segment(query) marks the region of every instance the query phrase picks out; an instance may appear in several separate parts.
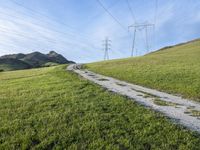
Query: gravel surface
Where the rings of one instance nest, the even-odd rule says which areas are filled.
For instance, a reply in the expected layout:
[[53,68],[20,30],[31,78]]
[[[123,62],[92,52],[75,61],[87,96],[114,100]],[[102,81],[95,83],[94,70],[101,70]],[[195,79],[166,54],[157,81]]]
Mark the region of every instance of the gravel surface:
[[67,71],[72,71],[78,74],[84,78],[93,82],[109,90],[110,91],[126,96],[139,103],[147,107],[149,107],[153,109],[162,113],[172,119],[173,122],[176,123],[180,124],[190,129],[199,133],[200,133],[200,103],[192,101],[193,100],[184,99],[178,96],[176,96],[155,90],[132,84],[122,81],[109,77],[98,74],[87,70],[81,69],[81,64],[72,64],[67,67]]

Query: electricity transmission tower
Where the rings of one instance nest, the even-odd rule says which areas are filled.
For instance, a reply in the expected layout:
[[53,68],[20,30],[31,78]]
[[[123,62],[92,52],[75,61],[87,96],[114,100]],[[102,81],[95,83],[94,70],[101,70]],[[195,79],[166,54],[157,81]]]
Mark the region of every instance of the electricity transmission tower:
[[130,30],[130,28],[134,28],[133,42],[132,45],[131,56],[132,58],[135,50],[135,48],[136,34],[138,30],[142,31],[140,30],[145,30],[145,38],[146,50],[149,51],[149,47],[148,34],[148,28],[154,27],[154,24],[145,23],[143,24],[135,24],[128,26],[128,30]]
[[109,60],[109,53],[108,52],[111,48],[110,49],[111,45],[111,39],[110,41],[108,37],[107,36],[103,42],[104,50],[104,60]]

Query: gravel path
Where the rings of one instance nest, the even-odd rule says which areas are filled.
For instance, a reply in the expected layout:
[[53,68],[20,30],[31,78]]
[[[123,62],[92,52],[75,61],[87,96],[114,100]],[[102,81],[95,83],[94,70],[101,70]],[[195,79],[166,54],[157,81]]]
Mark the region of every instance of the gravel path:
[[67,70],[72,71],[78,74],[84,78],[93,82],[111,91],[119,94],[124,95],[145,106],[149,107],[164,114],[170,118],[176,123],[180,124],[192,130],[196,131],[200,134],[200,103],[199,103],[176,96],[155,90],[136,85],[132,84],[122,81],[109,77],[104,76],[90,71],[81,69],[81,65],[79,64],[73,64],[68,66]]

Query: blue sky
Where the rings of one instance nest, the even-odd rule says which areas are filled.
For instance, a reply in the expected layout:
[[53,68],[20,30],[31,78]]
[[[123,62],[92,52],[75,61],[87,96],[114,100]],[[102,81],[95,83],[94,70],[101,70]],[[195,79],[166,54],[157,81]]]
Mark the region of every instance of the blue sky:
[[[171,45],[190,40],[200,37],[200,0],[158,0],[157,14],[156,12],[156,0],[128,0],[133,11],[136,20],[134,20],[127,4],[127,0],[100,0],[103,4],[116,19],[122,24],[123,28],[102,8],[96,0],[0,0],[0,55],[15,53],[29,53],[35,51],[39,51],[44,53],[48,53],[48,51],[53,50],[64,55],[67,59],[76,61],[77,62],[86,62],[99,61],[103,59],[103,44],[102,40],[107,36],[112,40],[112,46],[109,54],[111,59],[119,58],[130,57],[133,33],[133,29],[128,32],[128,26],[135,23],[144,23],[146,22],[155,24],[155,28],[148,28],[148,38],[150,50],[155,50],[168,45]],[[145,30],[138,30],[136,38],[136,43],[137,55],[141,55],[147,53],[145,42]]]

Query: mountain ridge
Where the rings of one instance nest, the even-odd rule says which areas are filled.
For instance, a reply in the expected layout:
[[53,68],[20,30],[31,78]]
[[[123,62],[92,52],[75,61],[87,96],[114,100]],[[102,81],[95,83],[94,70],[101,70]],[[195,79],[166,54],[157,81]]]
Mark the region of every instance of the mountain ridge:
[[20,53],[16,54],[12,54],[0,56],[0,69],[6,71],[13,70],[26,69],[42,67],[54,65],[61,64],[66,64],[75,63],[75,62],[68,60],[63,56],[62,55],[57,53],[54,51],[50,51],[49,53],[45,54],[44,54],[40,52],[36,51],[31,53],[26,54]]

